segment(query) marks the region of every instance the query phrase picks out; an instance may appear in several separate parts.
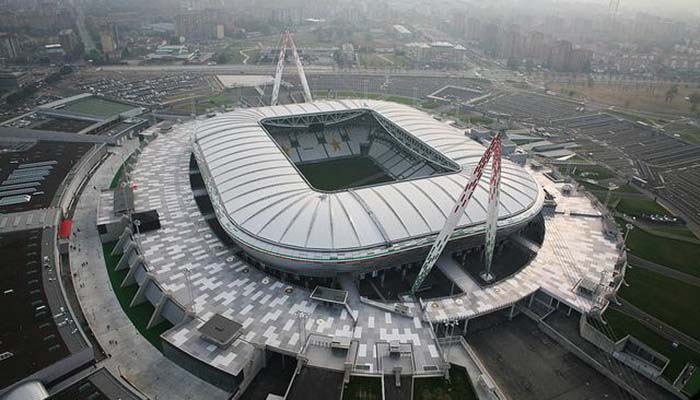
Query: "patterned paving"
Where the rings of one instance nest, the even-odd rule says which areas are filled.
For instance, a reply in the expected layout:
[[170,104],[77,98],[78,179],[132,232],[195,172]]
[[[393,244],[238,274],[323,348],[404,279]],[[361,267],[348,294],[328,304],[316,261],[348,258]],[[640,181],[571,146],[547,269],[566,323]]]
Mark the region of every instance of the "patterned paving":
[[[425,366],[439,365],[439,355],[434,345],[428,325],[419,319],[403,317],[357,302],[354,309],[359,316],[357,326],[346,309],[326,306],[309,299],[310,292],[297,287],[289,294],[285,290],[288,285],[246,265],[219,241],[204,220],[193,198],[189,183],[189,162],[190,152],[188,131],[192,126],[184,125],[157,139],[145,148],[132,175],[136,187],[135,202],[137,212],[156,208],[160,214],[162,229],[142,234],[140,240],[149,269],[164,289],[170,290],[179,302],[186,305],[193,302],[198,317],[190,324],[168,332],[165,339],[188,353],[235,374],[249,360],[246,356],[252,349],[252,344],[263,344],[296,353],[302,345],[297,312],[307,313],[305,334],[338,335],[351,336],[360,343],[356,364],[369,364],[372,372],[376,368],[374,344],[378,342],[395,340],[413,344],[415,361],[419,371]],[[222,350],[200,339],[197,328],[214,313],[221,313],[243,324],[244,334],[230,349]],[[189,270],[193,301],[188,294],[186,271]]]
[[577,295],[574,289],[582,279],[587,278],[599,283],[603,274],[607,280],[611,279],[614,267],[620,255],[615,243],[604,235],[601,214],[585,196],[564,196],[561,191],[564,184],[554,183],[542,174],[532,171],[538,183],[554,196],[558,204],[556,214],[545,217],[545,239],[537,255],[529,265],[516,275],[490,287],[428,304],[426,313],[431,319],[440,321],[456,318],[469,318],[499,308],[506,307],[540,289],[563,302],[583,312],[589,311],[592,305],[590,299]]
[[[369,372],[378,369],[376,343],[395,340],[412,344],[415,367],[418,373],[440,364],[439,352],[427,323],[418,317],[408,318],[350,299],[351,307],[357,318],[356,324],[347,309],[322,305],[309,299],[309,291],[296,287],[289,293],[288,285],[246,265],[221,243],[205,222],[195,203],[189,183],[190,134],[193,125],[184,123],[149,144],[139,158],[132,176],[136,186],[135,201],[137,211],[157,209],[160,214],[162,229],[142,234],[139,239],[149,269],[161,286],[170,291],[181,304],[192,305],[198,317],[190,323],[171,329],[163,338],[185,352],[233,374],[243,368],[255,346],[265,345],[294,353],[301,348],[303,334],[352,336],[358,343],[356,365],[368,365]],[[547,218],[545,243],[535,260],[520,273],[491,287],[455,297],[428,303],[423,317],[435,320],[472,317],[508,305],[541,289],[582,310],[590,309],[590,302],[575,295],[572,289],[584,275],[598,282],[603,271],[611,273],[618,255],[615,245],[603,236],[600,218],[574,215],[570,213],[596,214],[586,198],[556,196],[564,213]],[[221,313],[244,325],[244,334],[230,348],[223,350],[201,339],[196,329],[214,313]],[[552,193],[559,193],[560,186],[552,183],[538,173],[535,178]],[[305,331],[300,328],[299,311],[306,314]],[[324,362],[310,358],[310,364]],[[189,274],[191,294],[187,284]]]

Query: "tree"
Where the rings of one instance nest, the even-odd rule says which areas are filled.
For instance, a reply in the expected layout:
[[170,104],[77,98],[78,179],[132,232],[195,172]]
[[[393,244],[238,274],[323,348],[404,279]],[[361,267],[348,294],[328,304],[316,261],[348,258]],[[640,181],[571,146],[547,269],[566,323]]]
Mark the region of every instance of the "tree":
[[693,92],[689,97],[689,101],[691,105],[691,106],[690,110],[694,112],[697,111],[697,107],[700,102],[700,92]]
[[93,49],[88,53],[88,57],[91,61],[92,59],[93,64],[98,65],[102,64],[103,60],[102,54],[99,50],[95,49]]
[[671,103],[675,97],[678,93],[678,85],[675,85],[675,84],[670,87],[666,93],[666,99],[665,97],[666,102]]

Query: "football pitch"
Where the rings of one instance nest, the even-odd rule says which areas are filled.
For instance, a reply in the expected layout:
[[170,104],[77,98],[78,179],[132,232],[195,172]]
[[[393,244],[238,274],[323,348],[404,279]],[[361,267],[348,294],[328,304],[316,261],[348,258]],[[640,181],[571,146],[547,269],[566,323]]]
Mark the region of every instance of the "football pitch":
[[338,159],[306,164],[297,165],[297,167],[314,189],[325,191],[335,191],[387,182],[394,180],[387,174],[369,158],[365,157],[355,157],[357,158]]
[[92,97],[89,97],[67,104],[63,109],[67,111],[74,112],[83,115],[100,118],[106,118],[132,109],[135,107],[129,105],[104,99]]

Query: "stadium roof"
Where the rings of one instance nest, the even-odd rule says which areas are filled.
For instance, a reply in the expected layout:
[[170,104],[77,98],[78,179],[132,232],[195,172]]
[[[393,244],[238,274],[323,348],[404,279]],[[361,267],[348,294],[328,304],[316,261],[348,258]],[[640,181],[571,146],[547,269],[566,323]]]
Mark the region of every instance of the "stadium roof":
[[[462,132],[436,120],[426,113],[401,104],[368,100],[341,100],[245,109],[224,114],[208,120],[196,129],[194,147],[213,205],[223,226],[233,237],[261,250],[293,257],[307,257],[309,252],[336,253],[330,259],[343,259],[349,252],[374,248],[400,247],[430,244],[429,237],[439,231],[445,223],[447,210],[451,209],[485,149],[482,145],[464,136]],[[401,181],[331,193],[319,192],[313,189],[301,175],[291,161],[261,125],[260,121],[266,118],[347,110],[366,109],[381,115],[461,166],[463,170],[455,173]],[[502,167],[499,226],[512,225],[528,220],[540,212],[542,201],[539,186],[526,170],[504,159]],[[489,165],[458,227],[457,237],[483,233],[488,195]]]

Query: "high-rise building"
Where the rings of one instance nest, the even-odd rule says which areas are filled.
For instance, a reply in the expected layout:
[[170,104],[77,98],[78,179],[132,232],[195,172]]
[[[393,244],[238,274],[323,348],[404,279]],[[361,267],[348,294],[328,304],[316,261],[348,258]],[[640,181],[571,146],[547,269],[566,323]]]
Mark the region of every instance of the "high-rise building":
[[116,25],[112,24],[106,24],[101,26],[99,34],[100,34],[100,41],[103,55],[107,58],[112,59],[118,58],[117,50],[118,46],[118,38]]
[[527,51],[526,58],[530,59],[536,63],[543,63],[547,61],[547,50],[545,41],[545,37],[544,33],[537,31],[531,31],[528,36],[527,45]]
[[592,52],[590,50],[578,48],[575,50],[571,42],[564,40],[560,40],[555,43],[550,50],[548,62],[549,67],[555,71],[570,72],[583,72],[589,70],[592,56]]
[[464,36],[466,33],[466,14],[460,11],[456,11],[452,13],[452,22],[454,30],[458,35]]
[[501,45],[501,57],[505,59],[516,58],[522,57],[524,51],[523,46],[523,42],[522,37],[519,32],[519,27],[516,25],[512,25],[504,32]]
[[480,35],[480,41],[483,48],[486,54],[493,56],[498,56],[500,52],[499,25],[494,22],[489,22],[483,26],[483,29]]
[[481,23],[480,19],[473,17],[468,17],[466,25],[466,36],[467,40],[475,41],[479,41],[481,38]]
[[18,57],[22,51],[22,43],[18,35],[14,33],[0,33],[0,56],[4,58],[11,59]]
[[71,58],[79,55],[83,51],[83,47],[78,35],[73,29],[65,29],[60,31],[58,36],[59,42],[67,57]]
[[550,50],[550,52],[548,60],[548,64],[551,69],[558,71],[568,71],[571,57],[573,49],[573,46],[571,42],[564,40],[560,40],[555,43]]
[[195,41],[221,39],[225,36],[226,32],[231,32],[234,28],[234,20],[233,15],[229,11],[221,9],[205,9],[185,12],[177,15],[175,26],[177,35],[184,38],[189,41]]

